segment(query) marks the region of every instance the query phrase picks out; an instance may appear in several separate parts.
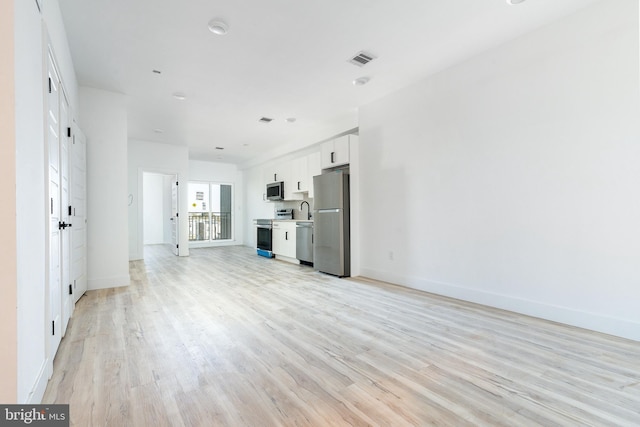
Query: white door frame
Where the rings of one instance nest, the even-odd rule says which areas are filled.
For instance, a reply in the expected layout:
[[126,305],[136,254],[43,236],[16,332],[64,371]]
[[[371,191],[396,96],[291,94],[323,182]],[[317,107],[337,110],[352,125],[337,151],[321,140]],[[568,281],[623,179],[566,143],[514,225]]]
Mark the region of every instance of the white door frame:
[[[72,203],[71,198],[71,121],[72,113],[65,89],[61,84],[60,91],[61,95],[60,100],[60,183],[61,195],[60,199],[61,219],[69,227],[73,226],[72,219],[72,215],[69,211]],[[62,231],[61,238],[61,295],[62,317],[62,336],[64,336],[70,319],[74,309],[74,302],[72,291],[71,259],[72,249],[72,228],[67,228]]]
[[70,163],[72,170],[71,176],[72,182],[72,213],[73,219],[71,260],[72,258],[71,278],[73,285],[73,295],[74,303],[78,301],[87,290],[87,251],[86,228],[87,219],[86,216],[86,137],[79,127],[75,120],[72,120],[72,154]]
[[171,216],[169,220],[172,221],[171,234],[171,242],[173,253],[177,256],[179,256],[180,228],[179,214],[180,208],[180,198],[179,194],[180,190],[179,185],[179,178],[177,174],[175,175],[168,175],[172,178],[171,187]]

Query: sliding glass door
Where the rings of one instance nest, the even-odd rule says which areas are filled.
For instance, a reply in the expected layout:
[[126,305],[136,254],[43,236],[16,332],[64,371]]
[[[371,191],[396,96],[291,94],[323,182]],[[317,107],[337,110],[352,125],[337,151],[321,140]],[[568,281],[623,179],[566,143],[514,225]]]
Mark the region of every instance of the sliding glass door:
[[229,240],[233,240],[232,214],[233,210],[233,193],[231,184],[225,184],[202,182],[189,182],[189,240],[193,242],[199,242]]

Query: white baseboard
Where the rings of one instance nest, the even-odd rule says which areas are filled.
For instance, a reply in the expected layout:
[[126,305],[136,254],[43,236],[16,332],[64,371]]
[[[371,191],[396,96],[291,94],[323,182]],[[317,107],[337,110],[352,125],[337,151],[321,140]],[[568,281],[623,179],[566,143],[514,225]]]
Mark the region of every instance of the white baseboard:
[[640,323],[634,321],[563,307],[517,297],[489,292],[445,283],[430,281],[415,277],[409,277],[375,269],[361,268],[361,276],[431,293],[514,312],[612,335],[633,340],[640,341]]
[[143,256],[141,254],[137,253],[130,253],[129,257],[129,261],[143,260]]
[[35,382],[31,390],[22,403],[30,405],[41,404],[48,383],[48,379],[47,368],[48,359],[45,359],[42,364],[38,374]]
[[109,278],[88,279],[87,284],[87,290],[94,290],[112,288],[127,286],[130,284],[130,277],[127,273],[127,275],[108,277]]
[[215,242],[217,241],[197,242],[189,242],[189,249],[207,248],[211,247],[232,246],[239,246],[238,242],[234,240],[227,240],[223,241]]

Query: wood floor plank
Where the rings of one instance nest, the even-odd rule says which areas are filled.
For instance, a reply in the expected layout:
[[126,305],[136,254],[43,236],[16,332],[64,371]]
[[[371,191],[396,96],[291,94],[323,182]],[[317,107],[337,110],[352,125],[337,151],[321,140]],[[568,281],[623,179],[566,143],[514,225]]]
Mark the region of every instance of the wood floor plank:
[[253,250],[243,247],[193,249],[189,258],[174,257],[165,246],[145,247],[145,260],[130,263],[131,286],[89,292],[79,300],[54,364],[54,373],[46,391],[43,403],[69,403],[73,426],[386,426],[422,425],[460,426],[635,426],[640,425],[640,343],[362,278],[338,279],[302,266],[256,256]]

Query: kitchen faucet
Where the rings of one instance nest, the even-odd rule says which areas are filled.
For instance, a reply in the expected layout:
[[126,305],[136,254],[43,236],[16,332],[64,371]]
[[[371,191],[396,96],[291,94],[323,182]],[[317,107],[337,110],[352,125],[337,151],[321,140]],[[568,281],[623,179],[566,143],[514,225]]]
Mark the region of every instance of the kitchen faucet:
[[307,220],[309,220],[311,219],[310,206],[308,202],[307,201],[303,201],[300,206],[300,211],[302,211],[302,207],[306,202],[307,206]]

